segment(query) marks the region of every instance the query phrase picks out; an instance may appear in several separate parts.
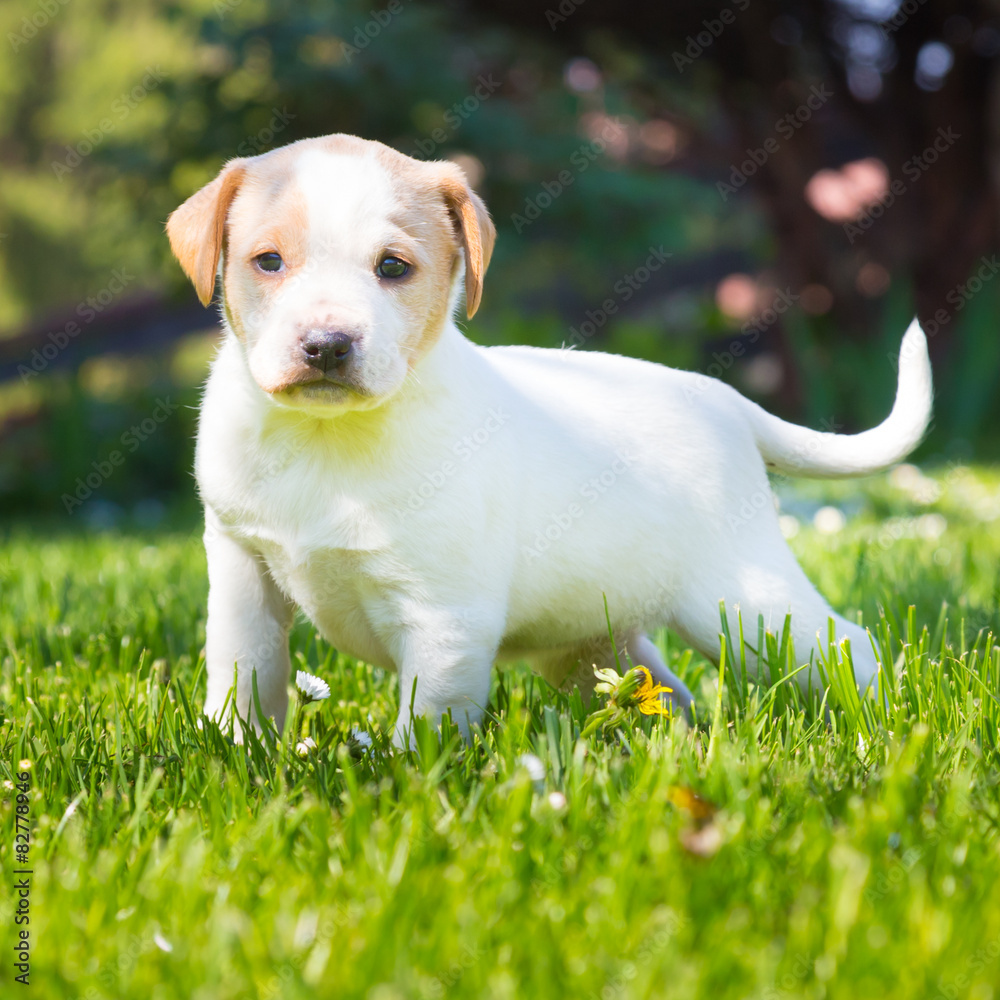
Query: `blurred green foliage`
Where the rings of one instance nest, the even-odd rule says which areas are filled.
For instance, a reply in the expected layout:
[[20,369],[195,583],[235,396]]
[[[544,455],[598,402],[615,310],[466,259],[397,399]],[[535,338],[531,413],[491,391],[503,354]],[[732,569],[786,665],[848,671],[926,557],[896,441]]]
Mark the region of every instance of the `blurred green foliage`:
[[[755,274],[765,292],[776,280],[767,270],[775,242],[748,192],[723,203],[710,172],[670,167],[671,158],[695,135],[724,131],[710,67],[671,80],[610,35],[596,35],[588,48],[600,61],[599,83],[591,89],[567,83],[565,55],[551,46],[444,6],[406,0],[279,3],[274,0],[15,0],[0,8],[0,338],[52,313],[67,312],[106,289],[116,270],[130,275],[126,296],[145,291],[180,300],[191,295],[162,234],[167,214],[235,155],[251,155],[303,137],[341,131],[378,139],[419,157],[462,157],[498,222],[499,238],[482,308],[470,333],[480,342],[559,346],[610,298],[618,308],[583,345],[711,372],[712,353],[738,338],[742,321],[722,314],[712,296],[718,279],[737,267]],[[30,385],[0,386],[0,510],[60,510],[58,498],[136,418],[141,420],[168,383],[192,406],[200,370],[179,381],[163,373],[170,356],[148,358],[112,405],[79,374],[46,373]],[[748,377],[746,359],[721,374],[777,411],[814,423],[833,418],[849,430],[878,421],[887,411],[896,376],[891,360],[912,307],[910,296],[895,283],[885,305],[885,337],[877,342],[831,340],[828,320],[793,309],[769,336],[780,342],[787,393],[764,389]],[[997,418],[993,332],[997,290],[990,287],[961,316],[960,348],[939,373],[939,425],[930,450],[942,451],[961,439],[988,455]],[[107,483],[107,495],[126,505],[146,496],[190,495],[191,416],[173,420],[140,455]],[[628,299],[615,288],[661,246],[670,260]],[[658,117],[665,106],[677,112],[673,126]]]

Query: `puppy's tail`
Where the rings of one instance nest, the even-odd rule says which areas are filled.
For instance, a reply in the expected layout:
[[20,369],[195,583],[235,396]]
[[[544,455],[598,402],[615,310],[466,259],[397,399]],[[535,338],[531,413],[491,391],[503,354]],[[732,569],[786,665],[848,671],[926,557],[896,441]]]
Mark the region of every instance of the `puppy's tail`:
[[903,338],[899,356],[898,383],[894,406],[886,420],[873,429],[853,435],[820,432],[785,422],[747,400],[748,416],[759,450],[769,468],[786,474],[830,478],[870,474],[902,459],[919,443],[927,428],[932,410],[932,375],[926,339],[918,321],[914,319]]

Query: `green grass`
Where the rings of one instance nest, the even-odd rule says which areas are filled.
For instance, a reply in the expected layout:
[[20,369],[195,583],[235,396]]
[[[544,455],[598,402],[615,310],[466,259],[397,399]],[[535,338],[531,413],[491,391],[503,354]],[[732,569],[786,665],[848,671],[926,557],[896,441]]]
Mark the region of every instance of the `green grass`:
[[[661,636],[670,661],[698,694],[698,725],[636,717],[612,731],[580,740],[587,707],[520,669],[495,678],[491,721],[469,747],[421,725],[417,753],[394,753],[385,740],[398,701],[392,677],[331,651],[303,621],[293,634],[294,661],[331,682],[332,698],[299,711],[289,742],[240,748],[198,715],[203,696],[205,566],[196,530],[83,536],[27,526],[9,530],[0,547],[0,777],[10,782],[22,759],[30,760],[31,984],[23,996],[51,998],[304,998],[308,997],[675,998],[993,998],[1000,982],[1000,794],[998,790],[1000,521],[994,519],[1000,491],[997,471],[945,469],[936,474],[942,494],[923,506],[883,476],[861,483],[805,485],[788,502],[863,502],[844,530],[827,536],[805,526],[791,541],[807,571],[839,609],[874,626],[892,664],[883,703],[859,706],[838,662],[828,664],[831,689],[800,697],[790,682],[768,690],[743,681],[737,654],[718,697],[717,670],[670,635]],[[4,785],[0,818],[3,994],[13,996],[14,791]],[[536,787],[518,758],[526,752],[542,758],[546,778]],[[302,759],[293,747],[305,724],[319,748]],[[349,736],[353,726],[372,732],[375,746],[366,754]],[[769,645],[776,670],[784,662],[779,637]]]

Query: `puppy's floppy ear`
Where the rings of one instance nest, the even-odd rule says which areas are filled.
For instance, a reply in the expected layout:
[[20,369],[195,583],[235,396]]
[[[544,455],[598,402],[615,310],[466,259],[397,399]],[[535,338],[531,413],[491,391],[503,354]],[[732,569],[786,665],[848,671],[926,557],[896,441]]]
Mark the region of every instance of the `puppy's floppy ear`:
[[456,164],[444,164],[440,184],[448,209],[454,220],[458,236],[463,248],[465,259],[465,283],[467,315],[470,319],[477,310],[481,301],[484,277],[494,247],[496,231],[485,205],[469,185],[464,172]]
[[208,306],[213,296],[217,269],[222,249],[228,210],[244,178],[245,168],[243,160],[234,160],[227,164],[216,178],[191,196],[168,217],[166,228],[172,251],[192,283],[202,304]]

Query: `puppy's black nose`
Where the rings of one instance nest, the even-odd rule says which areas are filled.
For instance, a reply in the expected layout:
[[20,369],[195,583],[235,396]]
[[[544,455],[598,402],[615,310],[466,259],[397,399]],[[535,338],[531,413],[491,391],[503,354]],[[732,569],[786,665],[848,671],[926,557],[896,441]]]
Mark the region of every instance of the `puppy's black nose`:
[[351,334],[341,331],[311,331],[302,339],[302,348],[306,363],[324,372],[331,371],[342,365],[352,353],[355,337]]

